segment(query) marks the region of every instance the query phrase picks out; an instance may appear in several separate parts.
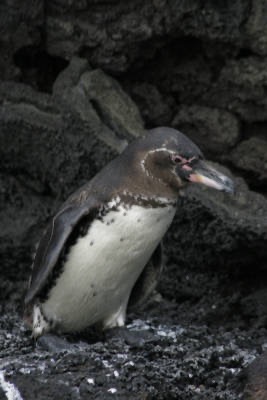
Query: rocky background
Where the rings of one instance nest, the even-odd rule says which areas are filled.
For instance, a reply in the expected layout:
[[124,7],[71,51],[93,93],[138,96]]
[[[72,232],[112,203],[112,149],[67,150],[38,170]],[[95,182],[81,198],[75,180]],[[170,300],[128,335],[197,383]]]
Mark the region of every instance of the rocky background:
[[[267,134],[267,0],[229,0],[212,1],[190,0],[101,0],[2,0],[0,6],[0,162],[1,270],[0,295],[0,399],[39,399],[222,399],[233,400],[242,399],[267,400],[267,244]],[[54,353],[36,349],[21,320],[22,300],[30,270],[32,249],[47,219],[70,193],[91,177],[135,137],[143,134],[145,129],[162,125],[172,126],[183,131],[201,147],[206,157],[234,179],[237,193],[231,196],[195,186],[185,191],[180,201],[176,218],[165,240],[166,268],[156,293],[143,309],[129,314],[128,328],[135,331],[144,330],[148,331],[148,340],[130,343],[121,338],[106,340],[85,335],[69,339],[78,344],[72,352]]]

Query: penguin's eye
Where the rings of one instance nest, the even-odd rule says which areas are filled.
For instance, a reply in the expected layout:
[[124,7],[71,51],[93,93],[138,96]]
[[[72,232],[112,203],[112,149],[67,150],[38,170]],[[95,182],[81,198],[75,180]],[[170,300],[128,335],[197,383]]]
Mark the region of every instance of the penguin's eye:
[[179,164],[181,165],[187,162],[187,160],[179,155],[177,154],[171,154],[171,159],[174,164]]

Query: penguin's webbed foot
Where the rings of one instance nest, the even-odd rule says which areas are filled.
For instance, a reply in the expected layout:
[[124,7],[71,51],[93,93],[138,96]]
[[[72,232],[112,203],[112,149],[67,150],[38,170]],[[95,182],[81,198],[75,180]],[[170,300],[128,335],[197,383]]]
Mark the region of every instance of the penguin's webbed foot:
[[36,341],[36,347],[39,349],[47,351],[57,353],[55,352],[70,351],[77,349],[77,345],[75,344],[70,343],[66,338],[57,336],[57,335],[48,333],[50,334],[45,334],[39,337]]

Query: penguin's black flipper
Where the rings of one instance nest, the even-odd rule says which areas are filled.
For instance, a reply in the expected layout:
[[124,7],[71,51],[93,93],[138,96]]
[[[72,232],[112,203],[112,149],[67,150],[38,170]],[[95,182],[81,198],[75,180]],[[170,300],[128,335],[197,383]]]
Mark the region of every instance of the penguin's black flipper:
[[86,201],[78,202],[74,202],[74,201],[64,205],[57,214],[53,217],[40,241],[34,258],[32,275],[28,290],[24,301],[27,306],[33,299],[42,289],[45,285],[49,276],[53,270],[59,258],[70,235],[79,221],[85,217],[88,219],[92,220],[97,212],[100,206],[93,196],[90,196]]
[[150,295],[156,287],[160,278],[163,268],[162,253],[162,244],[161,241],[155,250],[152,255],[150,259],[143,270],[135,284],[132,290],[128,304],[128,309],[131,311],[143,306]]

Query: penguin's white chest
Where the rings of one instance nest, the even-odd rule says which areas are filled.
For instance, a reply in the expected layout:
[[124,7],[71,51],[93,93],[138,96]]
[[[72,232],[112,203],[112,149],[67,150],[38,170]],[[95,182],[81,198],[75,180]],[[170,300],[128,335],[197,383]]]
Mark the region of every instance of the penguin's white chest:
[[51,320],[64,331],[79,330],[101,321],[105,327],[120,324],[119,319],[124,318],[129,296],[136,281],[171,222],[175,213],[175,208],[171,206],[156,208],[146,208],[136,205],[126,208],[121,205],[116,211],[110,211],[103,217],[92,222],[86,235],[78,239],[77,243],[71,247],[62,273],[51,290],[48,299],[43,305],[43,310],[47,318]]

